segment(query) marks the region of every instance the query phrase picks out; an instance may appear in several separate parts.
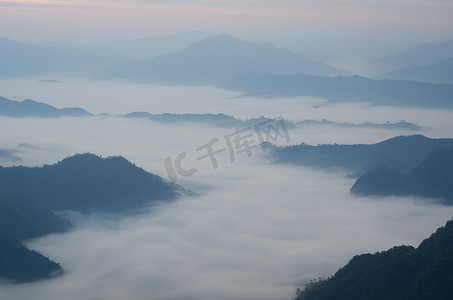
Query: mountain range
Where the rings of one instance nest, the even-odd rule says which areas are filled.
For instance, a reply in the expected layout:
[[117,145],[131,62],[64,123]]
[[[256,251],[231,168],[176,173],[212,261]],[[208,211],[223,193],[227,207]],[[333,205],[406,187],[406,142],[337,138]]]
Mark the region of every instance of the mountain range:
[[120,40],[86,44],[52,43],[31,44],[0,38],[0,78],[7,79],[50,76],[63,77],[82,77],[92,80],[102,80],[121,79],[133,82],[170,85],[208,85],[243,92],[247,95],[275,97],[284,96],[315,96],[325,98],[331,101],[368,102],[375,105],[430,107],[451,109],[453,105],[451,99],[453,93],[452,68],[453,40],[435,44],[420,45],[406,51],[385,56],[370,63],[370,66],[392,66],[379,73],[382,80],[372,79],[360,76],[352,76],[349,72],[337,69],[325,64],[312,61],[301,55],[284,48],[279,48],[267,43],[263,44],[238,39],[227,34],[213,35],[201,32],[187,32],[168,36],[144,39]]
[[313,62],[300,55],[283,48],[278,48],[270,44],[259,44],[238,39],[227,34],[222,34],[215,36],[211,36],[188,46],[181,51],[176,53],[165,54],[149,60],[122,64],[107,69],[100,75],[99,79],[115,79],[120,78],[134,81],[161,84],[206,85],[214,85],[239,74],[254,71],[266,72],[280,74],[289,74],[302,73],[321,75],[343,75],[348,73],[344,71],[338,70],[325,64]]
[[283,147],[279,147],[269,144],[264,144],[269,151],[270,159],[279,163],[288,163],[312,167],[327,169],[339,168],[348,171],[354,176],[359,176],[379,165],[384,164],[402,172],[408,172],[422,162],[425,157],[433,150],[449,146],[453,146],[453,139],[434,139],[419,135],[413,135],[409,136],[399,136],[374,144],[363,144],[349,145],[329,144],[316,146],[304,144]]
[[305,120],[295,123],[296,126],[299,127],[315,125],[330,126],[337,126],[347,128],[375,128],[392,129],[396,129],[409,130],[416,131],[422,128],[416,124],[404,121],[395,122],[395,123],[388,122],[380,124],[368,122],[357,124],[346,122],[340,123],[342,122],[335,122],[324,119],[322,120]]
[[0,96],[0,115],[12,117],[53,117],[72,116],[77,117],[86,116],[90,116],[90,113],[80,108],[65,108],[59,109],[47,104],[29,99],[27,99],[21,102],[10,100],[6,98]]
[[[156,122],[169,123],[179,123],[184,122],[199,123],[203,123],[215,126],[227,128],[239,127],[244,128],[252,126],[271,120],[271,118],[262,116],[244,120],[220,113],[216,114],[209,113],[191,114],[174,114],[170,113],[154,114],[146,112],[135,112],[116,116],[127,118],[138,118],[145,119]],[[43,118],[71,116],[77,117],[94,116],[82,108],[65,108],[59,109],[53,106],[40,102],[29,99],[20,102],[10,100],[0,96],[0,115],[11,117],[39,117]],[[333,122],[328,120],[305,120],[294,123],[285,120],[286,126],[292,128],[312,125],[325,126],[334,126],[347,127],[396,129],[411,130],[415,131],[420,129],[421,127],[413,123],[402,121],[394,123],[387,122],[382,124],[372,123],[366,123],[358,124]],[[19,160],[10,153],[4,149],[0,151],[0,159]]]
[[368,102],[374,105],[381,105],[411,107],[424,107],[453,109],[453,84],[434,84],[403,80],[377,80],[359,76],[338,76],[334,77],[318,76],[304,74],[288,75],[267,74],[256,72],[251,72],[236,76],[223,82],[219,86],[225,89],[242,92],[249,96],[284,97],[309,96],[315,96],[327,99],[331,102]]
[[390,79],[407,80],[411,80],[423,82],[434,83],[444,83],[453,84],[453,53],[451,58],[447,60],[438,62],[431,64],[420,66],[412,66],[406,67],[400,70],[395,71],[383,74],[378,77],[383,78]]
[[184,32],[176,34],[151,38],[120,40],[83,44],[46,42],[42,43],[31,43],[21,42],[5,38],[0,38],[0,78],[18,78],[44,76],[90,77],[94,73],[124,62],[146,60],[167,53],[178,52],[188,45],[198,41],[210,35],[209,33],[197,32]]
[[411,66],[421,66],[433,64],[439,62],[448,60],[453,58],[453,40],[449,40],[437,43],[421,44],[399,52],[389,54],[369,62],[368,68],[377,72],[381,73],[394,71]]
[[81,77],[104,80],[121,78],[133,81],[164,84],[216,84],[238,74],[255,70],[280,74],[305,73],[323,75],[344,75],[349,73],[321,63],[316,63],[300,55],[283,48],[278,48],[269,44],[259,44],[238,39],[226,34],[216,35],[200,32],[187,32],[167,36],[143,39],[118,40],[96,43],[82,44],[60,43],[45,43],[35,44],[20,42],[0,37],[0,78],[18,78],[44,76],[58,76]]

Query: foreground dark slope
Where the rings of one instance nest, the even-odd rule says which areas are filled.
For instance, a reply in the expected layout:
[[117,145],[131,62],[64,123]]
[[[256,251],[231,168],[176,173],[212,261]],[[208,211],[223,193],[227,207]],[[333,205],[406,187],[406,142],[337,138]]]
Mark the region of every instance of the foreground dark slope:
[[321,168],[341,168],[360,175],[378,165],[385,164],[398,170],[406,172],[412,169],[416,166],[432,151],[436,149],[449,146],[453,146],[453,139],[433,139],[420,135],[413,135],[411,136],[399,136],[374,144],[366,144],[346,145],[332,144],[315,146],[303,144],[293,146],[281,147],[268,146],[271,150],[272,157],[276,162],[289,163]]
[[62,267],[40,254],[25,247],[21,241],[51,233],[64,232],[72,226],[68,221],[55,214],[53,210],[72,210],[82,212],[112,212],[117,213],[141,208],[149,204],[173,200],[186,191],[179,186],[168,182],[160,177],[149,173],[138,167],[121,157],[101,158],[92,154],[80,154],[65,159],[56,164],[39,168],[15,167],[4,168],[0,166],[0,279],[20,283],[48,278],[63,273]]
[[380,195],[384,196],[391,195],[412,195],[442,199],[443,203],[453,205],[453,147],[447,147],[432,151],[418,166],[406,174],[385,165],[381,165],[376,167],[359,178],[351,189],[351,192],[360,195]]
[[34,251],[30,250],[22,244],[21,240],[28,239],[55,232],[64,232],[72,226],[68,221],[56,215],[48,209],[43,207],[23,203],[2,189],[0,191],[0,279],[9,281],[15,283],[22,283],[51,277],[62,273],[63,271],[60,265],[50,260],[46,257]]
[[298,293],[296,300],[340,300],[345,299],[349,300],[388,299],[403,300],[408,299],[419,300],[443,300],[451,299],[453,292],[453,221],[449,221],[445,226],[440,228],[426,240],[421,243],[419,247],[415,249],[409,246],[403,246],[395,247],[387,251],[379,252],[375,254],[364,254],[353,257],[351,261],[330,278],[307,286],[305,290]]
[[0,231],[0,279],[3,280],[14,283],[24,283],[53,277],[63,273],[61,266],[35,251],[28,249],[17,239]]

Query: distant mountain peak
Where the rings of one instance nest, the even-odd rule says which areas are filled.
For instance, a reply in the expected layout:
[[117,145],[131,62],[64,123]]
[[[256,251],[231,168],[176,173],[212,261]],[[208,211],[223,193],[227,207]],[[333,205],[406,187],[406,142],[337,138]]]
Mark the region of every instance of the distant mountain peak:
[[50,118],[66,116],[91,116],[91,114],[81,108],[76,107],[74,108],[65,108],[59,109],[53,106],[40,102],[30,99],[26,99],[21,102],[17,101],[10,100],[6,98],[0,96],[0,115],[5,115],[11,117],[39,117]]
[[205,50],[206,47],[214,47],[227,46],[225,45],[231,46],[235,46],[237,47],[242,45],[245,43],[252,43],[250,42],[246,42],[238,38],[232,36],[226,33],[224,33],[217,35],[209,36],[199,41],[194,43],[187,46],[183,51],[192,50],[196,50],[201,49]]
[[332,76],[348,73],[325,64],[312,61],[301,55],[284,48],[279,48],[269,44],[260,44],[250,41],[245,41],[224,33],[218,35],[210,36],[189,45],[179,52],[166,54],[145,61],[126,64],[106,70],[99,76],[103,79],[126,78],[140,82],[148,82],[169,84],[198,85],[202,84],[217,85],[221,82],[240,74],[255,71],[274,74],[296,74],[301,73]]

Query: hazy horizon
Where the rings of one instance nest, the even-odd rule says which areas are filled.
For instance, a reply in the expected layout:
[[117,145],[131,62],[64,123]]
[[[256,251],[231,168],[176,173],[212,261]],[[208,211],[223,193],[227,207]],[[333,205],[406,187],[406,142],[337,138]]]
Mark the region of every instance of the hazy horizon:
[[[448,1],[443,0],[414,2],[405,0],[393,1],[335,1],[331,0],[311,2],[289,1],[277,1],[273,0],[258,2],[244,0],[231,2],[217,1],[196,1],[189,4],[183,1],[125,1],[119,0],[97,1],[65,1],[49,0],[41,1],[12,0],[0,2],[0,36],[21,39],[68,41],[100,41],[104,40],[156,36],[185,31],[230,32],[234,34],[241,32],[254,35],[259,31],[277,32],[274,37],[285,38],[296,36],[330,38],[334,37],[347,38],[368,38],[372,35],[374,39],[411,39],[418,42],[439,40],[451,38],[450,28],[453,22],[450,17],[453,10],[453,5]],[[33,23],[33,32],[27,29]],[[287,32],[285,36],[280,33]]]

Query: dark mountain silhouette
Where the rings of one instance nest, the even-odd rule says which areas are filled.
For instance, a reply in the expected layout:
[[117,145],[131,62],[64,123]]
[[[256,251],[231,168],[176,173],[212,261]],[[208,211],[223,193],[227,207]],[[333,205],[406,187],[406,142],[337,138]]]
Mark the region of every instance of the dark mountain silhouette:
[[43,117],[47,118],[50,117],[75,116],[90,116],[91,114],[81,108],[65,108],[59,109],[47,104],[28,99],[21,102],[15,101],[10,100],[0,96],[0,115],[3,115],[11,117]]
[[434,83],[444,83],[453,84],[453,57],[451,59],[427,65],[421,66],[411,66],[395,71],[383,74],[378,77],[382,78],[402,80],[411,80],[423,82]]
[[426,158],[415,168],[406,174],[392,168],[382,165],[375,168],[358,178],[351,190],[352,193],[363,195],[412,195],[437,198],[442,199],[444,204],[453,205],[453,147],[444,147],[446,148],[437,149],[428,154]]
[[70,228],[71,224],[66,220],[52,212],[51,210],[39,204],[35,204],[27,203],[1,188],[0,193],[0,231],[21,240],[33,238],[55,232],[62,232]]
[[308,75],[304,74],[287,75],[266,74],[255,72],[238,75],[221,83],[220,87],[225,89],[243,92],[248,96],[264,96],[268,97],[285,96],[291,97],[300,96],[317,96],[327,99],[331,102],[368,102],[374,105],[382,105],[412,107],[444,108],[453,109],[453,102],[451,96],[453,92],[453,84],[435,84],[398,80],[376,80],[358,76],[343,76],[329,77]]
[[382,252],[354,256],[347,265],[341,268],[331,277],[326,280],[321,280],[308,285],[303,291],[298,291],[296,300],[339,300],[346,299],[350,300],[393,299],[404,300],[408,299],[415,300],[450,300],[453,293],[453,221],[450,220],[416,248],[409,246],[398,246]]
[[53,277],[62,274],[63,271],[60,265],[50,260],[46,257],[26,247],[18,240],[4,233],[0,230],[0,279],[12,282],[13,283],[24,283]]
[[92,212],[102,212],[119,213],[139,209],[147,205],[174,200],[184,193],[193,194],[179,186],[166,181],[160,177],[149,173],[131,163],[122,157],[101,158],[93,154],[80,154],[66,158],[55,165],[46,165],[40,168],[16,167],[0,168],[0,279],[19,283],[48,278],[64,272],[59,265],[40,254],[25,247],[22,241],[55,232],[63,232],[72,227],[71,223],[52,211],[58,210],[72,210],[85,213]]
[[284,74],[291,74],[304,72],[308,74],[331,75],[347,74],[347,72],[337,70],[327,65],[313,62],[286,49],[275,47],[269,44],[258,44],[241,40],[225,34],[209,37],[188,46],[178,53],[165,54],[150,60],[124,64],[108,69],[100,75],[100,79],[110,79],[123,78],[133,81],[163,84],[174,84],[195,85],[216,84],[231,77],[245,72],[256,71]]
[[387,55],[372,61],[368,64],[367,68],[371,70],[375,70],[380,73],[392,71],[411,66],[420,66],[427,65],[442,61],[448,60],[453,58],[453,39],[439,43],[435,43],[418,45],[409,49],[399,52]]
[[170,183],[158,176],[147,172],[131,163],[122,157],[101,158],[93,154],[79,154],[67,158],[54,165],[46,165],[40,168],[16,167],[0,168],[0,186],[11,193],[25,203],[43,206],[53,210],[72,210],[84,212],[98,211],[107,212],[118,212],[126,210],[139,208],[149,203],[174,200],[184,191],[180,186]]
[[433,139],[420,135],[395,137],[375,144],[366,144],[347,145],[331,144],[314,146],[305,144],[283,147],[278,147],[267,144],[266,147],[271,150],[270,153],[273,160],[277,162],[289,163],[321,168],[341,168],[353,172],[354,175],[359,175],[381,164],[389,165],[400,171],[407,172],[415,167],[432,151],[436,149],[449,146],[453,146],[453,139]]
[[20,283],[49,278],[63,272],[62,268],[56,263],[43,256],[43,255],[29,249],[23,245],[22,240],[33,238],[43,235],[56,232],[64,232],[72,226],[68,221],[56,215],[50,210],[44,207],[24,203],[0,188],[0,279],[10,281],[14,283]]
[[375,167],[358,178],[351,190],[352,193],[362,195],[395,195],[400,196],[408,194],[408,190],[409,180],[405,173],[382,164]]

